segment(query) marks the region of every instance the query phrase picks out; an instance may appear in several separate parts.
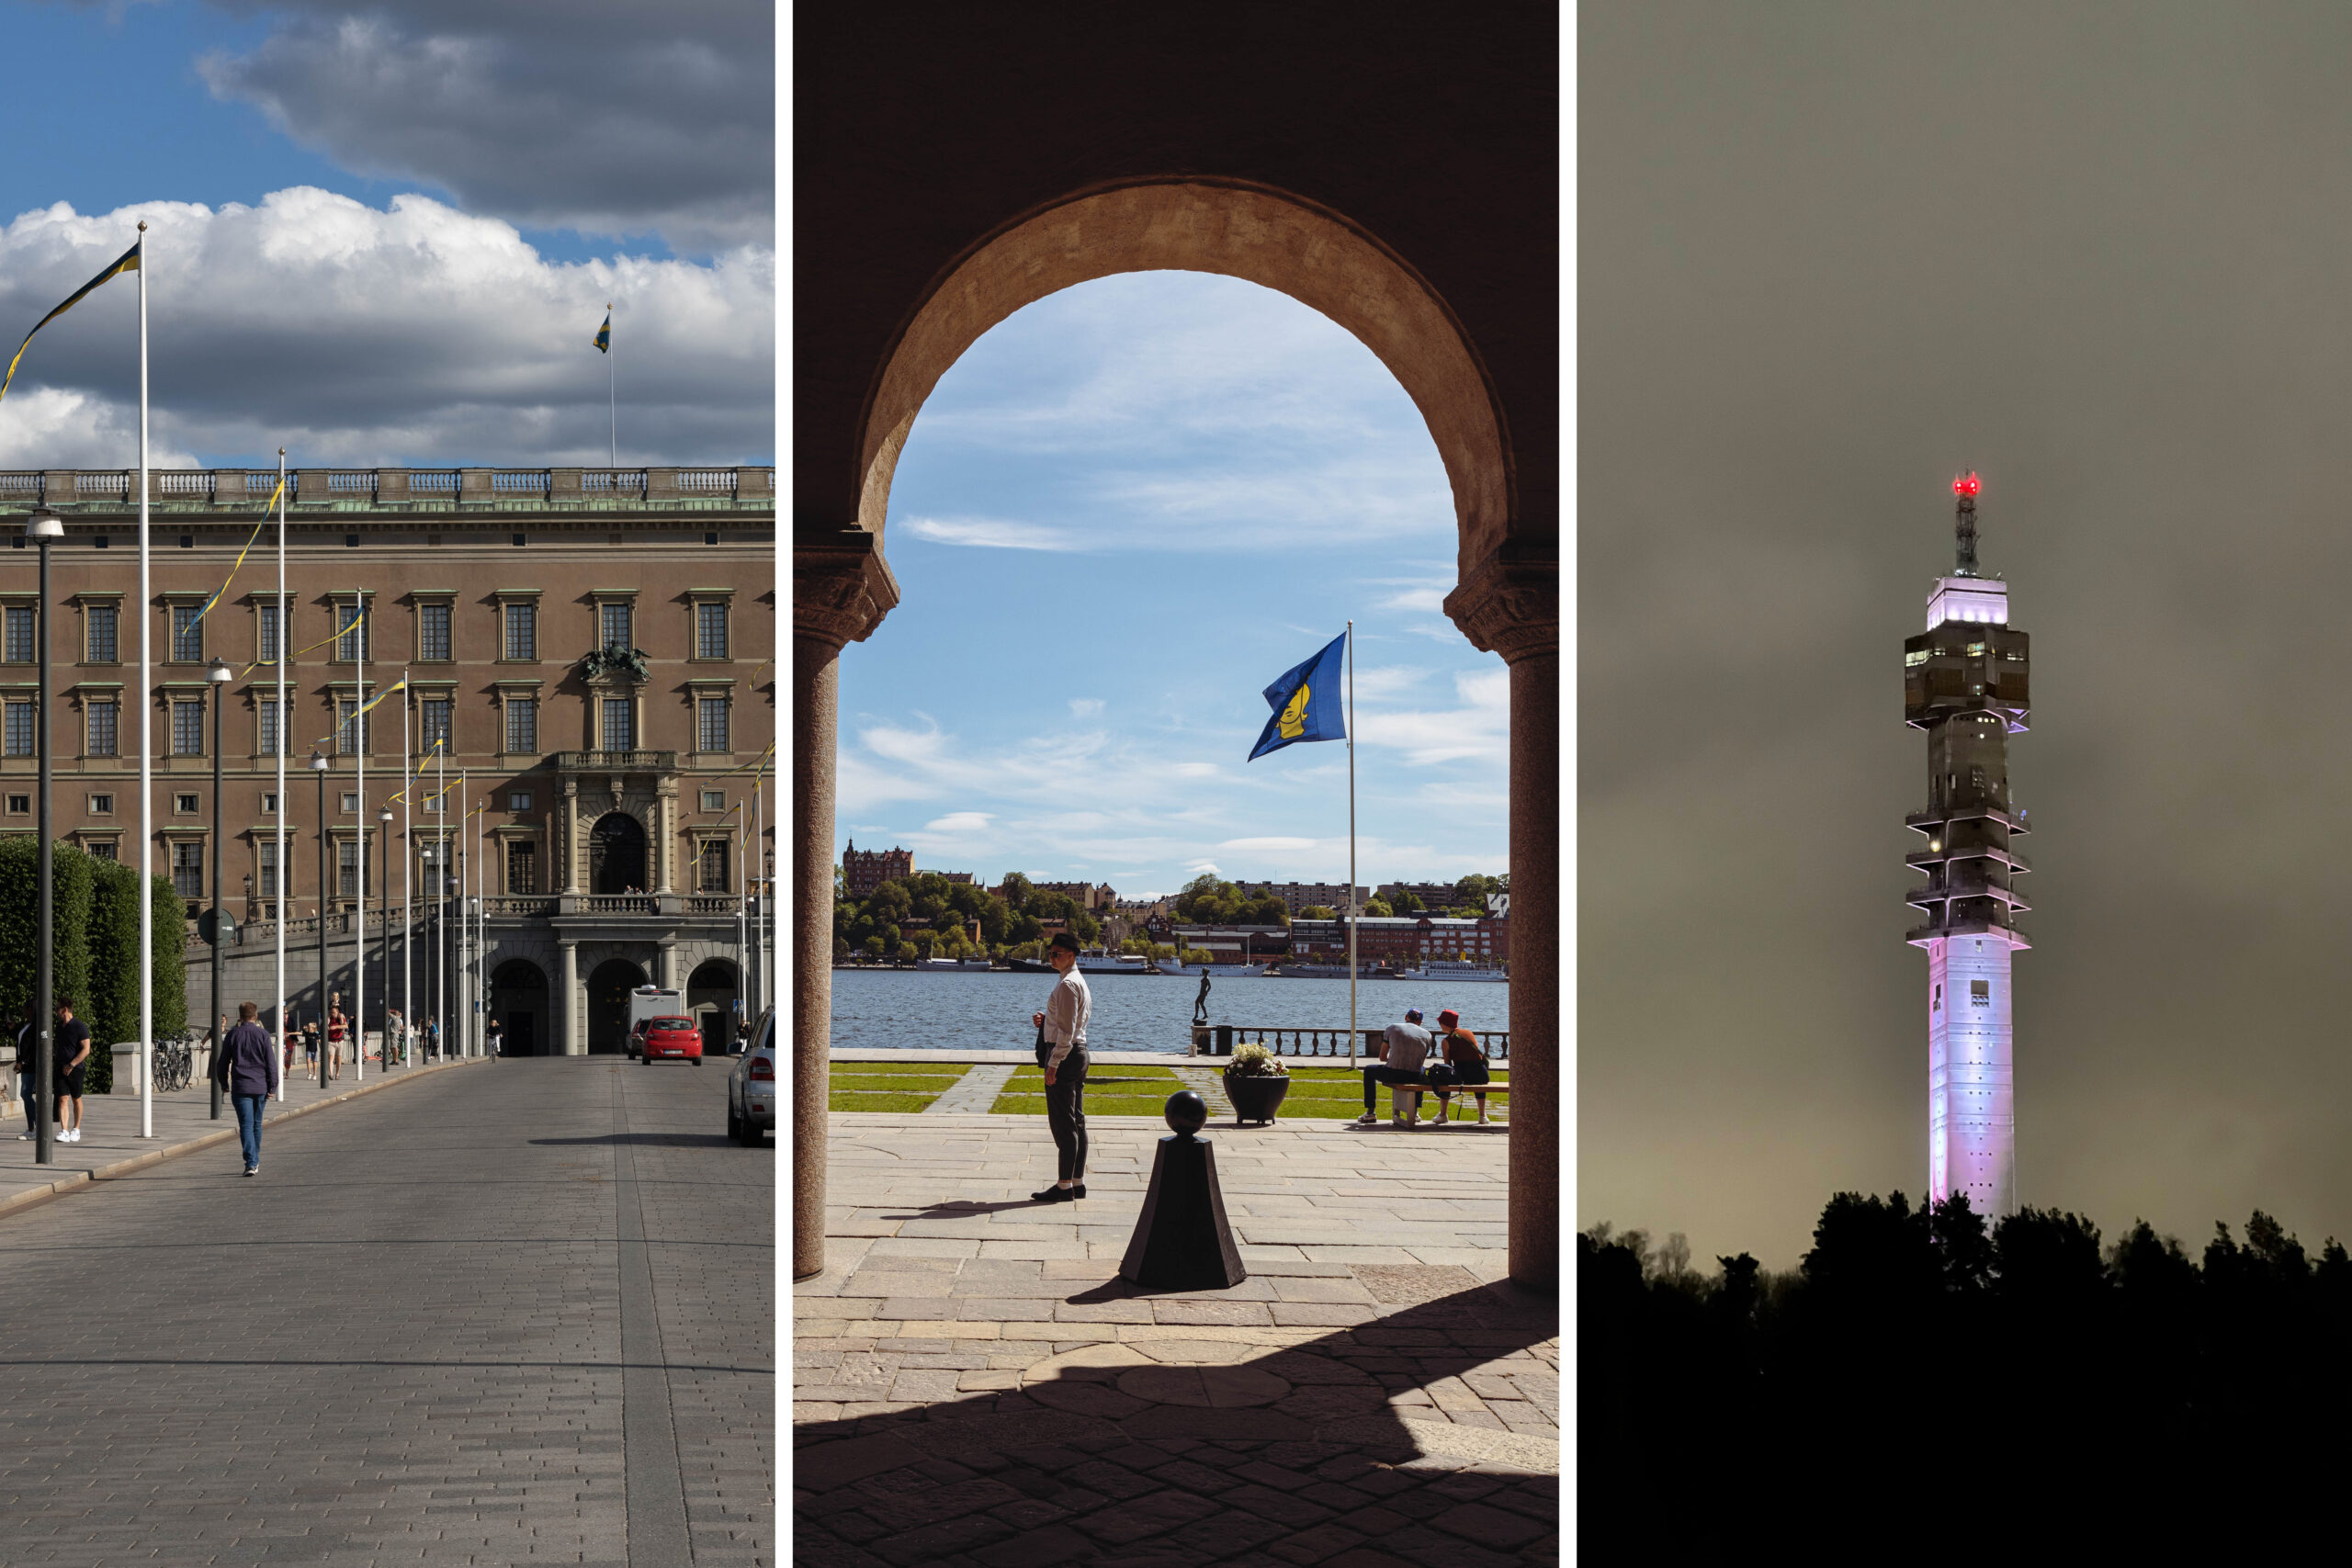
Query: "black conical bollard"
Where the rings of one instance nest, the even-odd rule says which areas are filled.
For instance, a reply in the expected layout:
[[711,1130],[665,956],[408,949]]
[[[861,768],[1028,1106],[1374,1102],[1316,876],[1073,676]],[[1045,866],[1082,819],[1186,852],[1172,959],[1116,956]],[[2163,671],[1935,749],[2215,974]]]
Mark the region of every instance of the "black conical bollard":
[[1174,1134],[1159,1140],[1153,1172],[1138,1222],[1118,1273],[1136,1285],[1157,1290],[1216,1290],[1235,1286],[1248,1278],[1227,1221],[1217,1180],[1211,1141],[1195,1135],[1207,1119],[1207,1105],[1197,1093],[1186,1089],[1169,1098],[1164,1113]]

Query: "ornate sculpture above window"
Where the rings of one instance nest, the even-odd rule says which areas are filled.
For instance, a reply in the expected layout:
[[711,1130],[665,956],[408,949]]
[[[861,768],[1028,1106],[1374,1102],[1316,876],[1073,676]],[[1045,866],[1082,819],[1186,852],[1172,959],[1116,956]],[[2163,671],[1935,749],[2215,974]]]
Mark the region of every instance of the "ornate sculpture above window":
[[584,679],[590,682],[616,678],[626,678],[641,685],[650,681],[649,656],[640,650],[614,644],[585,655],[579,667]]

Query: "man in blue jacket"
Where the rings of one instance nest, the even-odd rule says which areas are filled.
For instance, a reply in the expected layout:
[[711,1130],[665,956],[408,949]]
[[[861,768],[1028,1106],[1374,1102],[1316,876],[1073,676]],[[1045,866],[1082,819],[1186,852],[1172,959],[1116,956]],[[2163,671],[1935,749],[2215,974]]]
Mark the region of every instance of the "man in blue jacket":
[[239,1004],[239,1023],[229,1032],[216,1058],[215,1073],[233,1100],[240,1129],[245,1178],[257,1175],[263,1111],[269,1096],[277,1089],[279,1079],[278,1057],[267,1031],[257,1022],[258,1004],[249,1001]]

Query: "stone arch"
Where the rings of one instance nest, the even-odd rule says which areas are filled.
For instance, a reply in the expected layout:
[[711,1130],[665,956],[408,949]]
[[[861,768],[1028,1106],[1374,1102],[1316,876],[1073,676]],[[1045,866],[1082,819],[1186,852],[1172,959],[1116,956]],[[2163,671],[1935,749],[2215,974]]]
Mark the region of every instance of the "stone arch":
[[546,973],[535,963],[526,959],[510,958],[497,964],[491,976],[488,1010],[502,1030],[503,1055],[549,1055],[560,1049],[556,1031],[558,1014],[551,1005],[550,989]]
[[1159,270],[1200,271],[1235,276],[1284,293],[1324,314],[1363,341],[1398,380],[1421,412],[1443,461],[1455,500],[1462,579],[1506,540],[1515,513],[1514,474],[1503,410],[1479,355],[1456,316],[1431,287],[1395,252],[1338,214],[1295,195],[1242,181],[1195,179],[1142,181],[1070,196],[1006,223],[961,255],[916,308],[897,337],[869,393],[861,434],[858,524],[880,541],[897,461],[920,410],[943,374],[986,332],[1028,304],[1078,284],[1121,273]]
[[652,885],[649,879],[649,836],[644,823],[631,811],[615,810],[599,817],[590,828],[588,848],[589,892],[598,896],[650,891]]
[[686,982],[684,998],[688,1010],[701,1022],[705,1054],[723,1054],[733,1037],[737,1003],[741,996],[741,978],[736,964],[729,959],[714,957],[704,960],[693,969]]
[[650,983],[646,969],[630,960],[616,957],[601,962],[591,973],[586,983],[587,1054],[622,1054],[627,1043],[629,994],[634,988]]

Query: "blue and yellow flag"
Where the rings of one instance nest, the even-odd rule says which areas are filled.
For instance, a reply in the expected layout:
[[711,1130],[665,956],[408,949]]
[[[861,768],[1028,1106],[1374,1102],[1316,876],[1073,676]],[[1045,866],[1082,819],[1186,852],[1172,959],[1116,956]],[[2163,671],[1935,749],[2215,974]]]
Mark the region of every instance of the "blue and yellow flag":
[[610,353],[611,310],[608,305],[608,313],[592,344],[601,352]]
[[11,361],[5,377],[0,377],[0,398],[4,398],[17,368],[34,335],[50,322],[65,312],[101,285],[120,273],[140,270],[142,239],[43,318],[28,333]]
[[1346,634],[1341,635],[1311,659],[1288,671],[1264,690],[1263,695],[1273,712],[1248,760],[1252,760],[1295,742],[1340,740],[1347,739],[1342,696]]

